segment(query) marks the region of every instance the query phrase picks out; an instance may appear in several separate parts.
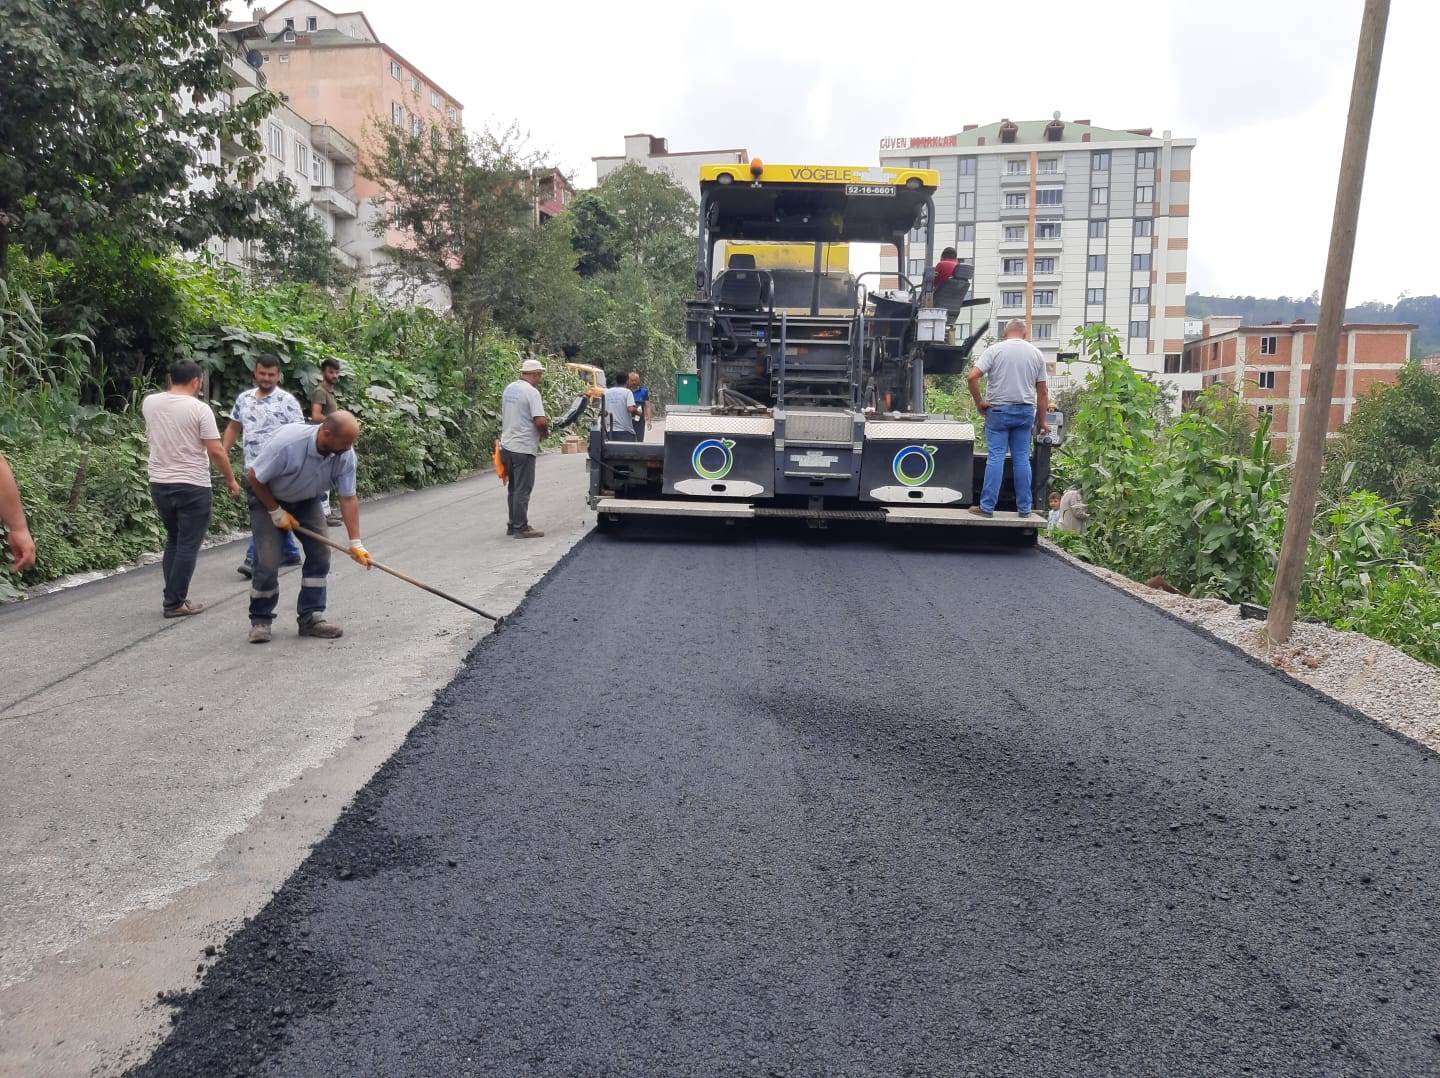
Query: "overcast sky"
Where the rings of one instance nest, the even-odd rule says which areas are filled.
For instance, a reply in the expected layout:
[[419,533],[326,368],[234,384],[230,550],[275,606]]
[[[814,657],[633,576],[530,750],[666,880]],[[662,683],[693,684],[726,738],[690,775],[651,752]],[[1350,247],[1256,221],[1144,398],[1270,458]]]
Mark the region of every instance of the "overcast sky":
[[[1304,296],[1321,285],[1362,0],[1031,0],[1023,5],[772,0],[762,3],[644,2],[457,3],[452,0],[361,0],[378,34],[464,104],[467,127],[515,121],[583,187],[596,182],[591,156],[620,153],[625,132],[648,132],[668,138],[672,150],[741,146],[768,160],[874,164],[884,135],[952,134],[967,123],[1046,118],[1053,112],[1111,127],[1150,127],[1197,139],[1192,179],[1189,289],[1209,293]],[[1440,215],[1433,204],[1440,185],[1440,1],[1393,0],[1371,147],[1350,302],[1440,292]]]

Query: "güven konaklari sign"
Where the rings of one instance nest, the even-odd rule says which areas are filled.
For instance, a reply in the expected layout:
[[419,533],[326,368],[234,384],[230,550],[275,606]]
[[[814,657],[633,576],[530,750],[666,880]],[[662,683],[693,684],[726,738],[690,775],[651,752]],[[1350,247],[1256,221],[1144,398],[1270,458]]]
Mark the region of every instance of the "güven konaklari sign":
[[954,134],[938,136],[899,137],[889,137],[880,139],[880,150],[910,150],[926,148],[952,147],[958,145],[958,136]]

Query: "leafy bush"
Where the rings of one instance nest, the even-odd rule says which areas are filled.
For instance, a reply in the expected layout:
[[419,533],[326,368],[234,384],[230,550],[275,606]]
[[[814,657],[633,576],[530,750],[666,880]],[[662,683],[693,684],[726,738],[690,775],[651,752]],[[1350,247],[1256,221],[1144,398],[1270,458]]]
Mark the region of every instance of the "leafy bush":
[[[498,429],[502,387],[516,378],[525,350],[521,342],[494,332],[478,340],[470,363],[463,362],[459,324],[424,308],[402,309],[354,292],[337,300],[317,288],[299,285],[255,286],[230,273],[179,261],[155,268],[172,286],[179,354],[193,355],[209,374],[208,396],[222,424],[236,393],[252,384],[251,371],[258,355],[270,351],[281,358],[283,385],[306,396],[327,356],[341,360],[340,402],[361,418],[359,485],[361,494],[447,482],[487,464]],[[89,356],[71,354],[86,342],[54,337],[45,324],[50,313],[0,291],[0,447],[16,471],[39,553],[37,567],[25,576],[29,584],[84,570],[114,568],[162,545],[164,535],[150,501],[146,474],[147,446],[137,406],[110,412],[80,403],[76,386]],[[551,415],[560,414],[582,390],[580,380],[554,361],[541,388]],[[217,488],[212,534],[246,528],[247,511]],[[18,585],[0,565],[0,592]],[[45,275],[62,277],[69,270],[55,262]],[[134,405],[154,381],[132,388]],[[241,470],[238,446],[231,465]],[[49,401],[42,412],[33,403]]]
[[[1287,491],[1285,469],[1271,458],[1268,416],[1257,419],[1222,386],[1204,392],[1196,408],[1173,420],[1163,420],[1155,407],[1159,390],[1125,361],[1117,338],[1106,327],[1088,327],[1076,340],[1096,366],[1095,374],[1078,394],[1068,440],[1055,459],[1057,482],[1079,486],[1091,511],[1084,535],[1057,534],[1057,542],[1078,556],[1142,581],[1157,575],[1192,596],[1268,603],[1284,525]],[[1360,490],[1338,496],[1317,516],[1300,610],[1309,616],[1392,643],[1423,661],[1440,664],[1440,530],[1413,528],[1401,508],[1375,492]],[[1334,489],[1345,489],[1359,471],[1356,464],[1337,468]]]

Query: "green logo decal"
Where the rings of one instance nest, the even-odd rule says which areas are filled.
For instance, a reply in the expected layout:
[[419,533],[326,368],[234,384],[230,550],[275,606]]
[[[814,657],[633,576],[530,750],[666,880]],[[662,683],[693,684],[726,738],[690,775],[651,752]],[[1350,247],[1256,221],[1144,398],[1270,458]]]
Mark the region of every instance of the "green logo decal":
[[906,486],[915,487],[922,486],[932,478],[935,470],[935,455],[937,447],[929,445],[912,445],[902,448],[896,455],[892,464],[892,471],[897,481]]
[[721,480],[727,476],[733,467],[734,461],[731,451],[736,444],[732,439],[712,439],[702,440],[694,450],[692,456],[692,468],[698,477],[708,480]]

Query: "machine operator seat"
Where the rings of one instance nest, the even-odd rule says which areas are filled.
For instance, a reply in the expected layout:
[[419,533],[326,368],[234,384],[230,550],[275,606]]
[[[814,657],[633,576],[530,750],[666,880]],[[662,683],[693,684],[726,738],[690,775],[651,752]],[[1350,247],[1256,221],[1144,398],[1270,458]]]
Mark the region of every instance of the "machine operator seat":
[[773,293],[773,282],[769,272],[752,268],[745,269],[729,268],[721,273],[714,284],[713,295],[717,308],[733,311],[759,311],[769,306]]
[[974,266],[962,263],[955,267],[955,273],[934,292],[934,306],[945,310],[952,316],[963,309],[963,303],[969,292],[974,272]]

